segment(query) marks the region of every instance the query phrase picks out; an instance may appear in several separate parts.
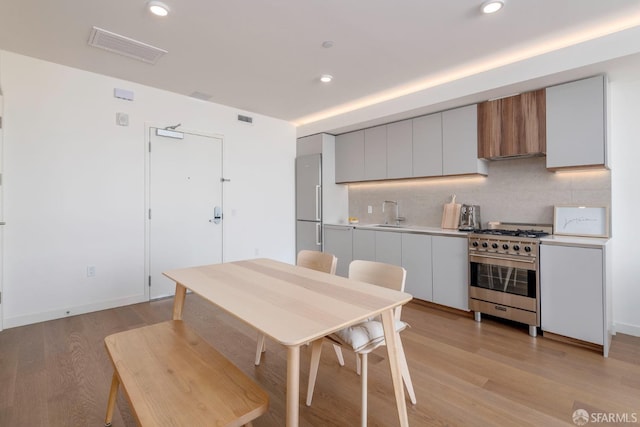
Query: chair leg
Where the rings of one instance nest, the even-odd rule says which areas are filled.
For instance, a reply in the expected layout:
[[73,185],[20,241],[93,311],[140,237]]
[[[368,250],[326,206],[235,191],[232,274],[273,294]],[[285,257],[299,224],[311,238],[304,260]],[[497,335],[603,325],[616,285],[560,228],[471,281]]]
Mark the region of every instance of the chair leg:
[[265,335],[261,333],[258,333],[256,350],[255,359],[255,364],[257,367],[260,363],[261,359],[261,354],[266,351],[265,339]]
[[361,361],[360,357],[356,357],[356,371],[357,375],[361,375],[361,370],[362,372],[361,365]]
[[112,379],[112,382],[109,394],[106,414],[105,419],[105,427],[111,426],[113,416],[113,412],[115,408],[117,394],[119,386],[119,380],[117,374],[114,372]]
[[361,390],[361,427],[367,427],[367,410],[368,412],[367,403],[368,373],[368,358],[366,353],[360,355],[358,359],[362,358],[361,371],[361,381],[362,385]]
[[401,339],[397,338],[397,345],[398,355],[401,366],[401,371],[403,380],[408,393],[412,404],[416,405],[416,398],[415,393],[410,375],[406,358]]
[[306,403],[307,407],[311,405],[319,364],[322,346],[324,340],[321,338],[316,340],[311,343],[312,349],[309,374],[308,386]]
[[342,351],[340,346],[336,344],[333,344],[334,350],[336,354],[340,366],[344,366],[344,360]]

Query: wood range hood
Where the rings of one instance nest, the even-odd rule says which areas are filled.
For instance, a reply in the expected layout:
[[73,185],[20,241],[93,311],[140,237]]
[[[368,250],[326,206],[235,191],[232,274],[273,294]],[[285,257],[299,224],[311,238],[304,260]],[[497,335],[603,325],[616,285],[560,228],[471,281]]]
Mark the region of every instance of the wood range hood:
[[478,157],[490,160],[499,160],[528,157],[546,156],[546,103],[545,88],[534,91],[485,102],[478,104]]

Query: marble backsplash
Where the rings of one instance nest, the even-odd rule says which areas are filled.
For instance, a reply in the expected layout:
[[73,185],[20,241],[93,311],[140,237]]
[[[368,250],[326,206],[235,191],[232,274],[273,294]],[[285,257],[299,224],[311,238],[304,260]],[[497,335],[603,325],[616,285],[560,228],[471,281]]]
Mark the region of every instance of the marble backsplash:
[[[384,223],[385,214],[381,211],[384,200],[398,201],[399,215],[406,218],[405,224],[412,225],[440,227],[443,205],[451,200],[451,195],[456,194],[456,203],[480,205],[482,224],[485,228],[487,221],[518,222],[552,224],[555,205],[611,206],[611,173],[605,170],[554,173],[546,170],[544,157],[536,157],[494,161],[490,162],[488,177],[460,177],[359,183],[349,185],[349,215],[358,218],[361,223]],[[372,206],[372,213],[368,214],[368,206]]]

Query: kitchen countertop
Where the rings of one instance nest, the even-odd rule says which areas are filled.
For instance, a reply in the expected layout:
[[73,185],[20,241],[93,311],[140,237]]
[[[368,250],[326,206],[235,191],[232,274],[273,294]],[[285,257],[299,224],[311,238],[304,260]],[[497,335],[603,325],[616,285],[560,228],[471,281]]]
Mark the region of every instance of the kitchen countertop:
[[606,246],[609,241],[609,238],[596,238],[575,236],[553,235],[549,235],[551,236],[544,237],[540,239],[541,243],[547,245],[555,245],[572,246],[585,247],[602,248]]
[[350,227],[369,230],[391,232],[418,233],[425,234],[440,235],[465,237],[470,233],[461,231],[449,229],[443,229],[439,227],[418,226],[412,225],[402,225],[399,227],[387,227],[374,224],[336,224],[324,223],[327,226]]
[[[466,237],[470,232],[434,227],[410,225],[402,225],[399,227],[380,226],[379,224],[339,224],[325,223],[324,226],[348,227],[369,230],[391,232],[418,233],[425,234]],[[607,238],[595,238],[575,236],[551,235],[540,239],[541,243],[547,245],[557,245],[600,248],[605,247],[610,240]]]

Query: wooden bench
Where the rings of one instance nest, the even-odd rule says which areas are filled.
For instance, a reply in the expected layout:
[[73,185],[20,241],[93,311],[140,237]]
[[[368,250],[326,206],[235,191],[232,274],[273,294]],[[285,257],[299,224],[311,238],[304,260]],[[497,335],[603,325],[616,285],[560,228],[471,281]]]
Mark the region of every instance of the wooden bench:
[[105,426],[111,425],[118,389],[121,384],[139,426],[234,426],[251,425],[251,421],[268,411],[268,394],[250,378],[191,330],[179,319],[109,335],[105,339],[105,345],[114,367],[114,373],[108,402]]

